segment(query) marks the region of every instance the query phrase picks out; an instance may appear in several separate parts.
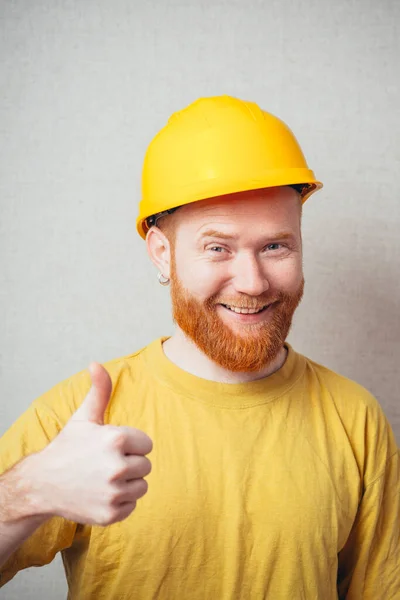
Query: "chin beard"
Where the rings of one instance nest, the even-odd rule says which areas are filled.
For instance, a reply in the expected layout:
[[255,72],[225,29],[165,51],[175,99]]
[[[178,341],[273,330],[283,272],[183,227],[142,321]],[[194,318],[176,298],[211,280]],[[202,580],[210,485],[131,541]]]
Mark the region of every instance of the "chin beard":
[[[217,299],[215,295],[202,303],[185,290],[175,273],[171,273],[171,296],[174,321],[189,339],[190,338],[205,355],[223,368],[232,372],[257,372],[269,365],[277,356],[287,337],[291,327],[293,315],[303,296],[304,290],[304,278],[296,292],[290,294],[281,292],[276,295],[271,317],[268,322],[258,324],[254,327],[246,328],[242,336],[225,324],[217,313]],[[257,301],[258,305],[268,304],[272,300],[265,295],[251,298],[252,302]]]

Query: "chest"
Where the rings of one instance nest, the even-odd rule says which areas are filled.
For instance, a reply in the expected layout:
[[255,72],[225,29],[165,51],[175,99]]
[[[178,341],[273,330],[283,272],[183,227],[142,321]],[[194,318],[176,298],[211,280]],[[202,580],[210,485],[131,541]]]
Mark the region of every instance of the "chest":
[[293,590],[305,589],[303,598],[336,598],[337,554],[349,534],[356,509],[356,484],[352,485],[345,457],[327,450],[327,441],[298,423],[272,414],[262,419],[239,418],[233,416],[204,420],[187,419],[155,428],[151,433],[155,445],[151,457],[153,468],[148,478],[149,489],[127,520],[104,529],[93,528],[84,561],[104,570],[112,568],[116,589],[130,582],[135,590],[142,590],[142,597],[155,598],[188,597],[199,598],[295,597]]
[[[301,546],[304,552],[312,553],[316,547],[323,545],[328,556],[335,557],[347,538],[357,509],[357,481],[352,481],[345,456],[341,457],[337,449],[331,451],[327,442],[295,422],[274,417],[258,420],[225,416],[221,419],[207,420],[207,427],[201,420],[186,422],[164,430],[154,437],[154,450],[151,456],[153,469],[148,479],[150,489],[124,527],[123,538],[129,543],[128,536],[147,540],[142,552],[164,551],[167,555],[179,548],[183,557],[202,549],[203,554],[210,556],[215,545],[219,545],[221,553],[228,546],[245,553],[257,547],[261,554],[268,554],[276,549]],[[146,534],[150,527],[162,532],[150,546]]]

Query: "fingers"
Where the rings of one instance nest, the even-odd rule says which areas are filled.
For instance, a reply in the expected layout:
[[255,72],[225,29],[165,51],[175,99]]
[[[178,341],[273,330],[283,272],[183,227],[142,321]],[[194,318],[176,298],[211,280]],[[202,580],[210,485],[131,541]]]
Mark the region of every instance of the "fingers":
[[121,504],[118,508],[118,512],[116,518],[114,518],[111,522],[107,522],[103,525],[108,525],[125,519],[131,514],[136,507],[136,502],[128,502]]
[[152,467],[150,460],[146,457],[135,455],[129,455],[120,457],[112,468],[109,478],[109,482],[121,482],[121,486],[127,481],[133,481],[131,480],[142,478],[150,474]]
[[140,456],[126,456],[125,461],[125,468],[123,472],[123,478],[128,481],[145,477],[151,473],[152,467],[150,460],[146,457]]
[[79,408],[72,417],[74,420],[87,421],[103,425],[105,412],[112,393],[112,382],[110,376],[104,367],[98,363],[92,362],[89,367],[92,385],[88,394]]
[[123,435],[123,440],[121,440],[121,450],[127,455],[145,455],[151,452],[153,447],[152,441],[147,434],[140,430],[130,427],[122,426],[118,428]]
[[120,491],[118,495],[118,506],[124,505],[126,503],[133,503],[135,502],[146,494],[148,490],[148,485],[145,479],[136,479],[131,481],[125,482],[121,487]]

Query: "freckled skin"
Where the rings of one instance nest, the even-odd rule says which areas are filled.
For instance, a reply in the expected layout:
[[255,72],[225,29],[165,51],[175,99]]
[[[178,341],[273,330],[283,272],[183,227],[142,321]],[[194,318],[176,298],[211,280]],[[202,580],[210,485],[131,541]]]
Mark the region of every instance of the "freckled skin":
[[[252,306],[251,302],[238,300],[243,294],[250,297],[267,296],[272,300],[278,291],[291,294],[298,289],[303,278],[300,218],[301,213],[298,194],[289,187],[235,195],[227,199],[208,200],[183,207],[176,213],[175,263],[177,275],[183,287],[201,302],[215,295],[223,301],[240,306]],[[219,311],[220,316],[227,325],[240,333],[243,328],[244,319],[239,319],[224,309]],[[234,239],[221,239],[216,236],[203,238],[202,234],[209,230],[235,235]],[[280,248],[276,245],[265,246],[274,241],[282,244]],[[292,236],[283,240],[278,234],[284,234]],[[257,301],[253,306],[258,307]]]
[[[302,264],[302,250],[300,220],[301,212],[298,195],[294,190],[285,187],[235,195],[227,199],[207,200],[182,207],[174,214],[176,235],[174,243],[176,271],[183,286],[201,301],[216,294],[223,294],[235,297],[241,294],[257,296],[267,292],[271,295],[277,290],[291,293],[298,289],[303,277]],[[201,233],[209,229],[237,235],[237,239],[229,240],[221,240],[217,237],[201,239]],[[266,250],[265,246],[271,241],[275,243],[275,235],[288,232],[292,237],[283,241],[285,247]],[[214,249],[218,245],[220,250]]]
[[[298,193],[288,186],[237,194],[227,197],[210,199],[183,206],[159,224],[161,229],[149,235],[148,246],[150,254],[164,275],[171,277],[173,310],[178,329],[177,334],[166,343],[172,352],[175,344],[175,353],[181,352],[184,344],[182,331],[213,361],[228,370],[265,373],[265,369],[282,353],[284,340],[290,328],[293,313],[301,299],[303,288],[301,224],[301,203]],[[253,308],[270,307],[256,314],[236,314],[223,305]]]

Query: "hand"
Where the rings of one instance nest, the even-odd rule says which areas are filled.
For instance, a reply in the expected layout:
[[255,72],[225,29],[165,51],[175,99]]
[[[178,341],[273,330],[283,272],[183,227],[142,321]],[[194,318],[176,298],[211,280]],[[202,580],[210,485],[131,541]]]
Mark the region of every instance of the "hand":
[[147,483],[143,478],[151,472],[151,464],[146,456],[152,449],[152,443],[149,437],[141,431],[129,427],[108,425],[104,425],[104,415],[111,395],[112,385],[108,372],[99,363],[92,363],[89,368],[92,386],[84,401],[57,437],[42,451],[29,457],[30,499],[37,514],[48,516],[57,515],[82,524],[108,525],[124,519],[134,510],[136,503],[147,491]]

